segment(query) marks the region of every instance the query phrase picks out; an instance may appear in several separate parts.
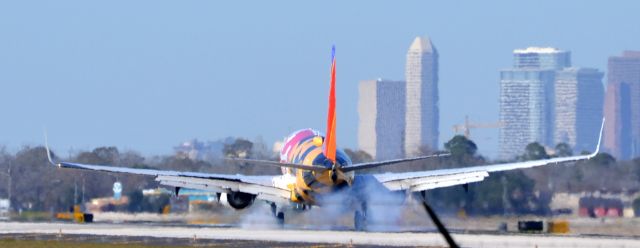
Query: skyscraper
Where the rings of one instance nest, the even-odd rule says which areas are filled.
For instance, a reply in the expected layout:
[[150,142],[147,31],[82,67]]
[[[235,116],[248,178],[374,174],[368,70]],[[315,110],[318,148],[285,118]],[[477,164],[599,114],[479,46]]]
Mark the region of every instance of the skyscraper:
[[375,160],[385,160],[389,159],[400,158],[404,155],[403,150],[405,107],[405,82],[401,81],[379,80],[371,80],[361,81],[359,85],[359,97],[358,106],[359,120],[358,137],[359,149],[364,151],[371,155]]
[[608,65],[608,79],[605,103],[605,115],[607,122],[605,126],[604,141],[604,149],[619,159],[626,159],[635,158],[640,156],[640,51],[625,51],[622,56],[614,56],[609,58]]
[[514,59],[513,68],[500,71],[500,107],[499,120],[504,124],[499,133],[499,158],[504,159],[511,159],[517,155],[522,154],[526,146],[532,142],[538,142],[543,145],[551,146],[553,142],[554,104],[554,89],[555,71],[571,65],[569,52],[551,48],[530,47],[525,49],[517,49],[513,51]]
[[407,52],[405,73],[406,87],[406,111],[404,145],[405,156],[411,156],[419,152],[421,146],[425,146],[434,150],[438,149],[439,122],[438,89],[438,52],[428,37],[416,37]]
[[570,52],[548,47],[544,48],[540,47],[529,47],[525,49],[517,49],[513,51],[514,59],[513,67],[519,69],[524,69],[528,68],[530,69],[553,70],[560,70],[566,67],[570,67],[571,65]]
[[538,142],[543,145],[550,145],[552,137],[552,104],[554,71],[550,70],[520,69],[501,70],[500,91],[500,105],[499,120],[505,125],[500,129],[499,136],[499,157],[502,159],[511,159],[518,155],[523,153],[525,147],[532,142]]
[[556,72],[555,83],[555,110],[554,145],[562,142],[570,145],[576,154],[582,151],[591,151],[596,147],[598,140],[597,134],[599,133],[601,121],[604,96],[604,90],[602,82],[603,73],[595,69],[570,67]]

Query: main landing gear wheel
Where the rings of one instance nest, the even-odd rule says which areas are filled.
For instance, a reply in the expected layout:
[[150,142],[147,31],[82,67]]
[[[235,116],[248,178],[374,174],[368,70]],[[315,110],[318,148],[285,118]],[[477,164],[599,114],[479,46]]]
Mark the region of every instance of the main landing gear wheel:
[[277,221],[277,224],[281,227],[285,226],[284,225],[284,213],[282,212],[278,212],[275,217],[276,217]]
[[354,226],[356,231],[366,231],[367,225],[367,204],[366,202],[362,202],[361,206],[361,210],[357,210],[355,211],[354,220]]
[[275,203],[271,203],[271,210],[273,215],[276,219],[277,223],[280,227],[283,227],[284,225],[284,213],[281,211],[277,211],[278,209]]

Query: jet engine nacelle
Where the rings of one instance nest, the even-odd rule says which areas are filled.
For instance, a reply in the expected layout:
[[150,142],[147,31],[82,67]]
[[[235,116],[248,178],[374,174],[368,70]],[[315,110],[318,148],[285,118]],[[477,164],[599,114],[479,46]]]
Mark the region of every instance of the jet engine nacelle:
[[229,205],[235,209],[243,209],[251,205],[254,201],[256,197],[256,195],[242,192],[233,192],[229,194],[227,194],[227,201]]

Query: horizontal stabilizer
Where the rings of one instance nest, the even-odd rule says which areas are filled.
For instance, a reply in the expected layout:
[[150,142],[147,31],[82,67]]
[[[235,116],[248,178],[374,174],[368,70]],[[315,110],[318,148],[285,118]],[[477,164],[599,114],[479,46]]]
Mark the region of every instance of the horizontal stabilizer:
[[283,163],[274,161],[262,160],[244,159],[234,158],[232,159],[226,159],[227,161],[238,162],[242,162],[255,165],[264,165],[282,167],[301,169],[305,170],[309,170],[318,172],[322,172],[331,169],[323,166],[313,165],[309,165],[289,163]]
[[348,166],[342,168],[343,171],[346,172],[358,170],[367,169],[388,165],[399,164],[414,161],[424,160],[433,158],[444,157],[451,155],[447,153],[437,154],[425,156],[415,157],[413,158],[399,159],[374,162],[361,163]]

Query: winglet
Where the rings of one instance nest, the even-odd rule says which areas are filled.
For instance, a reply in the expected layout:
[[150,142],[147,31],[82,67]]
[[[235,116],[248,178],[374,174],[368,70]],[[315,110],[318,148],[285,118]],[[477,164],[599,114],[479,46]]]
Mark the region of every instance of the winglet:
[[49,148],[47,134],[46,129],[44,132],[45,143],[45,147],[47,154],[48,161],[53,165],[56,166],[58,166],[57,163],[54,162],[52,158],[50,149]]
[[601,144],[602,140],[603,133],[605,122],[605,118],[603,118],[602,121],[601,127],[599,135],[599,137],[596,149],[593,153],[589,155],[589,159],[590,159],[596,156],[600,151]]

